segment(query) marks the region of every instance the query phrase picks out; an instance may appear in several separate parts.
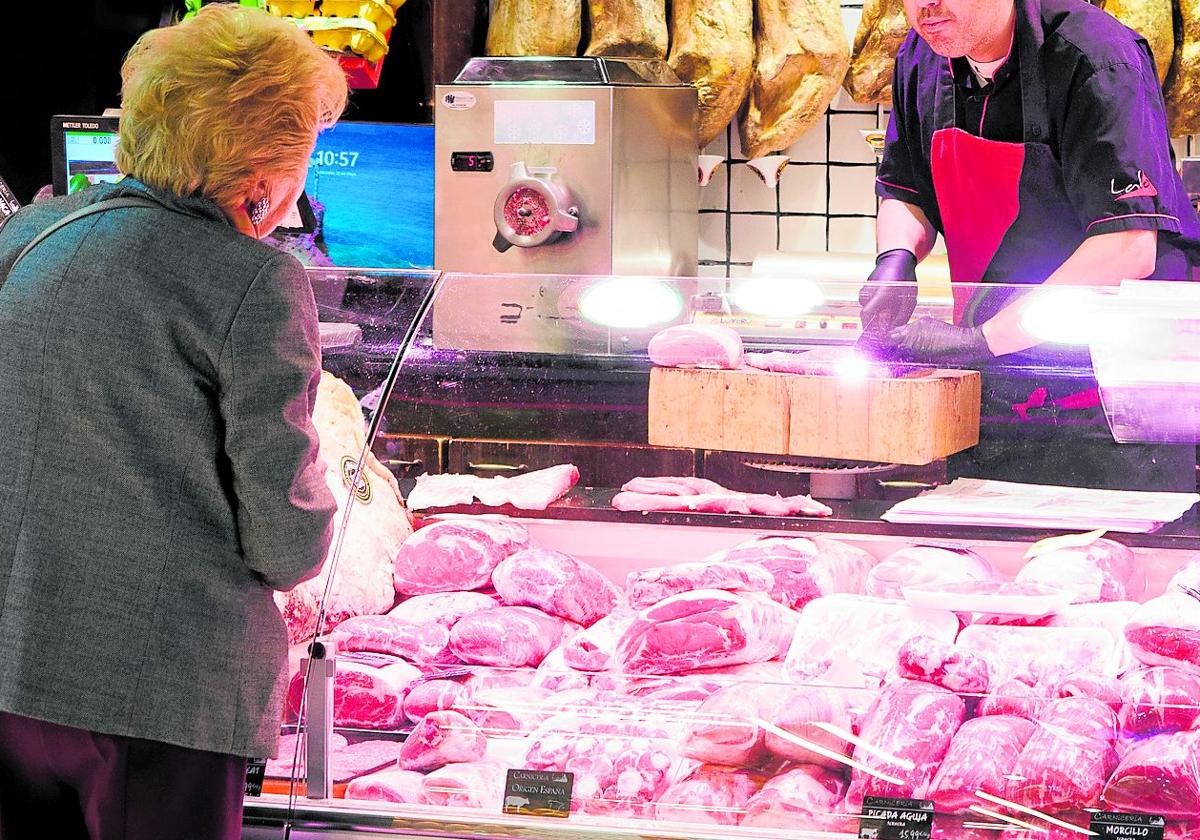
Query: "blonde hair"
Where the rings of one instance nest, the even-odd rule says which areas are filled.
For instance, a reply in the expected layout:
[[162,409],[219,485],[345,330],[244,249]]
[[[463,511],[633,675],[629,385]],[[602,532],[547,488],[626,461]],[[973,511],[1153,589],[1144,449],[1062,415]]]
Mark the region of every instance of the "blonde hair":
[[144,34],[130,51],[122,67],[122,104],[116,162],[121,171],[152,187],[183,195],[200,194],[226,207],[243,198],[247,184],[255,177],[295,172],[307,163],[317,132],[334,124],[346,106],[347,84],[341,67],[296,26],[257,9],[222,3],[205,6],[193,19]]

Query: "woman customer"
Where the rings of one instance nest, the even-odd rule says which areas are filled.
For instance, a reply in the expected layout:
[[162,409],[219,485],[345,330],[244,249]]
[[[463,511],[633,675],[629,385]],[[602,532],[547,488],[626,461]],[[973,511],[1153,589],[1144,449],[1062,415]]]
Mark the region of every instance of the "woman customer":
[[285,630],[272,595],[316,574],[328,547],[335,504],[326,486],[311,417],[321,361],[313,296],[299,263],[257,241],[272,231],[298,198],[317,133],[333,123],[346,105],[346,81],[338,65],[294,26],[256,10],[220,3],[206,7],[193,20],[143,35],[124,63],[118,164],[128,178],[25,208],[0,229],[0,832],[2,838],[134,838],[220,840],[239,837],[245,758],[274,754],[285,678]]

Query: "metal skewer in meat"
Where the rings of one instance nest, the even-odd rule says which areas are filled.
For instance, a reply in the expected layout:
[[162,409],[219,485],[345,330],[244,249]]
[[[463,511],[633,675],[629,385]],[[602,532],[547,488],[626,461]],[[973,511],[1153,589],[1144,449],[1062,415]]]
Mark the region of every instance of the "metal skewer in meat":
[[577,56],[582,34],[582,0],[496,0],[489,24],[486,41],[486,53],[491,56]]
[[586,52],[587,56],[612,56],[636,58],[665,58],[668,50],[668,37],[665,0],[589,0],[588,7],[591,23],[591,40]]
[[834,0],[757,0],[756,66],[746,115],[742,125],[742,145],[748,157],[756,158],[788,148],[821,118],[844,78],[850,62],[850,51],[838,3]]
[[754,52],[752,0],[673,0],[671,23],[672,47],[668,62],[680,79],[696,87],[699,98],[698,138],[701,149],[713,141],[729,124],[745,99],[752,81]]
[[1200,132],[1200,0],[1176,0],[1176,35],[1174,57],[1164,88],[1170,136],[1177,137]]
[[851,63],[843,85],[854,100],[861,104],[891,106],[892,80],[896,55],[910,28],[904,9],[902,0],[866,0],[854,40]]

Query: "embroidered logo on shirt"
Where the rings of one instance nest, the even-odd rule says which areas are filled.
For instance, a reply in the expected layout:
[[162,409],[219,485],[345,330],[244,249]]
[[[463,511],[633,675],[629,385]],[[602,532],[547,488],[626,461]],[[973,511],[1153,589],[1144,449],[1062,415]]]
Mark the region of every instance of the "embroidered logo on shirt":
[[1138,182],[1129,184],[1121,188],[1116,187],[1115,179],[1110,180],[1110,190],[1116,201],[1126,200],[1141,197],[1154,197],[1158,195],[1157,190],[1143,171],[1138,170]]

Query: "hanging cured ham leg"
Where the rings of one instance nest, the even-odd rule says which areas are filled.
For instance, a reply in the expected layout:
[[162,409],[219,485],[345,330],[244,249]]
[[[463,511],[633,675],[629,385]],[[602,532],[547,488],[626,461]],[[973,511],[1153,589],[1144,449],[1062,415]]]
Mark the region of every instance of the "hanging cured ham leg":
[[892,81],[896,55],[910,28],[904,9],[902,0],[866,0],[854,41],[850,66],[843,85],[855,102],[862,104],[892,106]]
[[581,0],[496,0],[486,37],[486,54],[493,56],[577,56],[582,34],[582,11]]
[[591,23],[591,39],[585,54],[591,56],[610,56],[665,59],[668,49],[668,36],[665,0],[589,0],[588,7]]
[[698,139],[701,149],[713,141],[729,124],[746,98],[752,80],[754,53],[752,0],[675,0],[672,7],[672,45],[669,64],[680,79],[696,87],[699,98]]
[[1200,0],[1176,0],[1180,27],[1176,37],[1174,59],[1164,89],[1170,134],[1174,138],[1200,132]]

